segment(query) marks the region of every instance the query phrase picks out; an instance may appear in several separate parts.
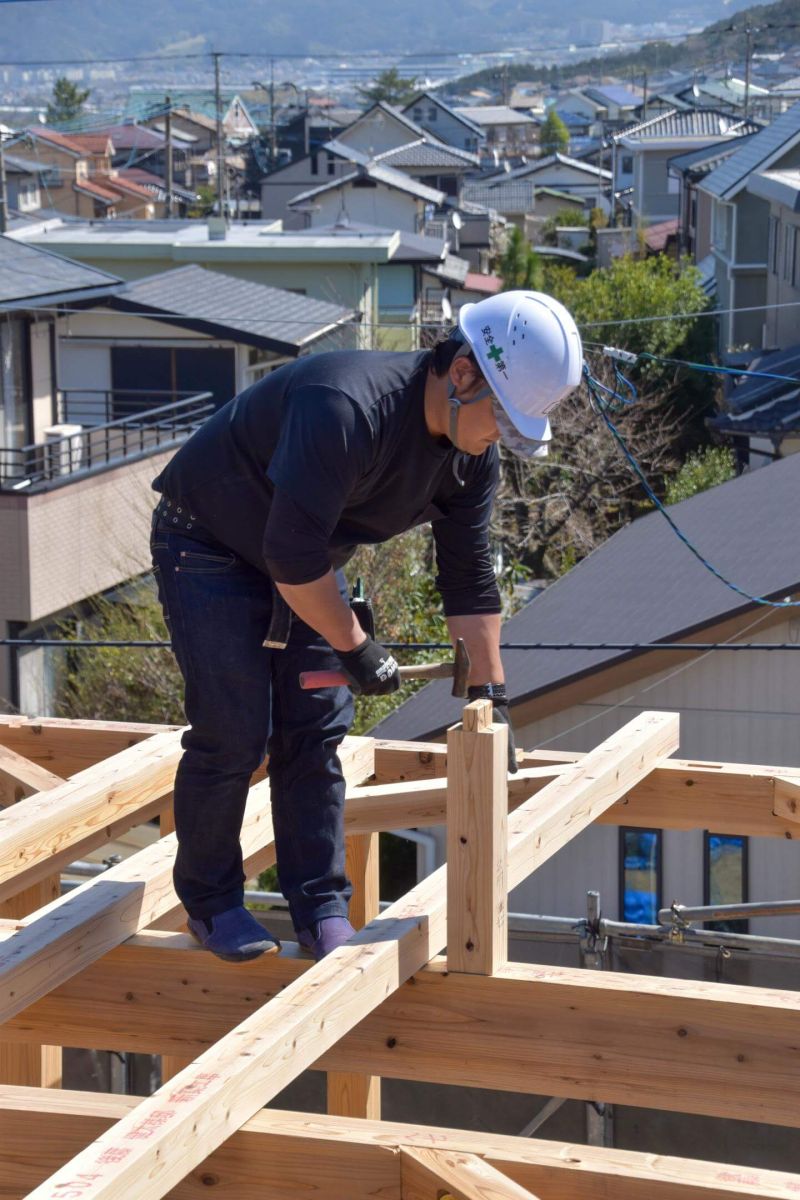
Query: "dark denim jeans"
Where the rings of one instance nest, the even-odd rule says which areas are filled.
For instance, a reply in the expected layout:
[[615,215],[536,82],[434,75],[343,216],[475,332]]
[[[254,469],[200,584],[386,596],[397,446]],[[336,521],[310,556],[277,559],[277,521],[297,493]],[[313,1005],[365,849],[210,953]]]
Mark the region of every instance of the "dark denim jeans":
[[289,645],[281,651],[262,647],[270,619],[272,589],[270,579],[224,547],[197,540],[154,521],[151,544],[158,591],[185,686],[185,713],[190,728],[183,736],[184,751],[174,785],[175,824],[179,843],[174,874],[176,891],[191,917],[209,917],[242,903],[244,878],[239,837],[251,775],[268,751],[272,809],[280,884],[298,930],[324,917],[347,914],[350,886],[345,873],[343,814],[345,786],[336,749],[352,723],[353,701],[348,687],[303,691],[299,685],[300,670],[338,669],[336,655],[318,633],[293,616]]

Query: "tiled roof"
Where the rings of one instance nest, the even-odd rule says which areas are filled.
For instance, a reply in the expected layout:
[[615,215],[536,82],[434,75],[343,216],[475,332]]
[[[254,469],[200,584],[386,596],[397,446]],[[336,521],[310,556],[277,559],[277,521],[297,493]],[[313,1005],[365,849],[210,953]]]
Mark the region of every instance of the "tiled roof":
[[[71,140],[86,154],[105,155],[109,148],[110,136],[105,133],[80,134],[74,133],[69,135]],[[110,150],[113,152],[113,142]]]
[[[140,167],[132,167],[128,168],[119,168],[117,178],[135,182],[146,189],[151,196],[155,196],[160,199],[166,196],[167,192],[166,181],[161,177]],[[173,184],[173,195],[191,201],[195,200],[195,194],[192,190]]]
[[425,138],[382,153],[376,156],[376,161],[398,169],[426,168],[463,169],[476,168],[479,162],[478,156],[462,150]]
[[496,275],[478,273],[472,272],[468,272],[464,281],[464,290],[477,292],[487,295],[495,295],[503,290],[503,280]]
[[624,87],[616,85],[604,85],[597,87],[587,87],[582,90],[591,98],[599,99],[603,103],[610,102],[621,107],[639,107],[642,103],[642,98],[634,94]]
[[48,142],[77,156],[83,156],[85,152],[82,146],[72,137],[46,127],[32,127],[26,132],[37,139]]
[[153,195],[144,185],[122,173],[112,176],[98,171],[95,175],[95,180],[103,188],[136,196],[152,201]]
[[354,318],[353,311],[342,306],[230,276],[192,264],[128,283],[114,300],[114,307],[150,314],[169,313],[184,318],[187,326],[201,331],[234,334],[239,340],[283,353],[296,353],[331,329]]
[[504,175],[490,177],[486,182],[503,179],[514,179],[539,174],[553,166],[558,165],[568,166],[592,176],[610,181],[612,177],[611,171],[560,153],[555,154],[540,158],[512,170]]
[[534,211],[536,189],[532,180],[520,179],[509,179],[492,183],[468,182],[463,187],[463,199],[492,208],[502,213],[528,213]]
[[116,151],[137,149],[141,150],[158,149],[164,147],[166,143],[165,137],[154,129],[132,122],[108,126],[101,131],[102,135],[110,138]]
[[[502,639],[511,642],[571,642],[579,629],[581,639],[590,642],[636,642],[679,641],[752,606],[706,571],[674,534],[659,512],[632,521],[503,624]],[[668,510],[678,525],[724,574],[755,596],[782,597],[800,590],[800,522],[791,519],[800,489],[800,454],[795,454],[693,496]],[[635,652],[606,649],[504,651],[507,690],[512,703],[533,698],[631,659]],[[452,698],[447,681],[437,681],[420,690],[377,726],[377,736],[402,739],[432,737],[460,719],[462,702]],[[775,514],[788,514],[785,520],[775,520]]]
[[745,133],[739,137],[731,138],[682,153],[670,158],[668,162],[668,167],[674,167],[697,178],[709,173],[729,157],[738,151],[747,140],[758,135],[755,133]]
[[739,133],[755,132],[762,127],[756,122],[740,120],[718,110],[708,109],[688,109],[680,112],[668,111],[634,127],[616,134],[614,140],[643,142],[648,140],[699,137],[721,138],[727,135],[735,136]]
[[399,190],[436,205],[441,205],[446,198],[445,192],[427,186],[412,179],[401,171],[371,162],[364,165],[359,164],[357,170],[318,186],[295,195],[288,203],[289,208],[304,203],[316,196],[332,190],[337,190],[366,178],[394,189]]
[[679,223],[677,217],[645,227],[643,235],[644,241],[648,248],[656,252],[662,252],[666,250],[669,240],[677,236]]
[[455,114],[464,116],[472,122],[481,127],[489,125],[530,125],[534,124],[533,118],[527,114],[519,112],[506,105],[492,106],[468,106],[460,107],[454,110]]
[[791,381],[745,377],[742,383],[733,389],[726,398],[726,408],[732,412],[743,412],[748,411],[795,388],[794,379],[800,386],[800,343],[783,349],[774,351],[756,358],[749,363],[748,369],[789,377]]
[[731,435],[750,435],[783,436],[800,433],[800,387],[780,397],[767,401],[760,405],[741,413],[722,413],[708,420],[708,425],[720,433]]
[[120,192],[88,179],[82,179],[73,183],[73,188],[91,195],[106,204],[113,204],[119,201],[120,197]]
[[122,283],[117,277],[43,249],[25,244],[7,236],[0,236],[0,306],[22,301],[38,301],[64,293],[76,293],[101,288],[114,290]]
[[744,187],[750,174],[767,168],[800,141],[800,103],[797,103],[743,145],[704,180],[700,186],[703,191],[723,200],[731,200]]

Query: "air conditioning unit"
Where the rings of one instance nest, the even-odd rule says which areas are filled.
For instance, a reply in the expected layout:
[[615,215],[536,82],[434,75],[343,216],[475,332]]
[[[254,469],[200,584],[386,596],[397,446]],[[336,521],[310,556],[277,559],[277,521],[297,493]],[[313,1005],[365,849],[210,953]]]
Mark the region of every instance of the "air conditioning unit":
[[82,467],[84,452],[83,426],[79,424],[64,424],[51,425],[43,430],[44,450],[44,464],[47,475],[51,477],[73,473]]

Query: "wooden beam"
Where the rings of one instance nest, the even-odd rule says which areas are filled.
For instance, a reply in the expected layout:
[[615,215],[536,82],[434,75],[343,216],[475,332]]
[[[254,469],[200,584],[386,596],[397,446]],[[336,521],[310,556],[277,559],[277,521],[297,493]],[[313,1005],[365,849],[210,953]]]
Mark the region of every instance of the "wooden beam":
[[75,858],[156,814],[166,793],[170,791],[181,752],[179,732],[175,731],[157,735],[79,773],[51,790],[39,793],[0,813],[0,900],[62,868]]
[[[355,929],[360,930],[379,914],[380,904],[379,834],[347,836],[346,843],[346,869],[353,888],[349,909],[349,917]],[[331,1115],[379,1120],[381,1113],[381,1082],[379,1077],[362,1073],[330,1071],[326,1075],[327,1091],[327,1111]]]
[[[800,820],[800,777],[794,778],[783,776],[776,776],[774,783],[774,811],[776,816],[783,820],[788,821],[796,825]],[[716,830],[716,826],[712,827]]]
[[401,1200],[467,1200],[538,1200],[535,1196],[475,1154],[427,1147],[400,1146]]
[[[673,759],[662,763],[596,820],[602,824],[685,830],[713,828],[714,832],[786,838],[799,836],[790,809],[775,804],[777,779],[788,789],[800,785],[800,772],[778,767]],[[379,820],[383,830],[411,825],[419,827],[444,824],[446,803],[446,747],[433,744],[399,743],[376,743],[379,779],[393,769],[404,782],[374,784],[353,792],[348,798],[345,820],[354,832],[376,827]],[[509,779],[509,805],[514,808],[543,787],[552,778],[583,758],[579,753],[555,753],[531,752],[523,755],[523,769]]]
[[178,726],[151,724],[0,715],[0,743],[58,775],[67,778],[155,735],[177,729]]
[[[65,1192],[81,1181],[81,1200],[111,1200],[125,1187],[128,1200],[158,1200],[202,1160],[203,1154],[220,1144],[440,950],[446,939],[446,868],[442,868],[393,905],[346,945],[342,946],[219,1041],[189,1067],[31,1193],[30,1200],[63,1200]],[[644,713],[586,757],[570,776],[571,787],[555,779],[542,794],[539,807],[518,810],[515,828],[509,834],[509,885],[513,886],[638,779],[678,744],[678,717],[673,714]]]
[[[216,1191],[240,1200],[295,1200],[309,1190],[309,1171],[313,1171],[315,1189],[326,1200],[400,1200],[401,1151],[426,1148],[450,1154],[472,1153],[543,1200],[655,1200],[689,1200],[797,1200],[800,1174],[646,1153],[394,1122],[361,1121],[277,1110],[259,1112],[171,1193],[170,1200],[193,1200]],[[0,1200],[21,1200],[64,1160],[74,1155],[140,1104],[136,1097],[0,1087]]]
[[[0,1028],[0,1083],[40,1087],[54,1087],[60,1085],[63,1069],[63,1057],[60,1045],[26,1046],[5,1041]],[[30,795],[51,790],[63,784],[65,780],[6,747],[0,746],[0,799],[2,806],[18,803]],[[61,893],[60,873],[53,873],[0,902],[0,918],[20,919],[55,900]]]
[[[444,959],[436,959],[320,1058],[315,1069],[628,1104],[800,1128],[796,1060],[800,1034],[800,994],[771,989],[511,963],[493,978],[448,973]],[[145,934],[122,946],[32,1006],[5,1027],[6,1037],[22,1044],[47,1042],[57,1028],[63,1044],[196,1057],[276,994],[310,970],[309,960],[286,953],[232,969],[193,945],[187,935]]]
[[492,976],[507,960],[508,938],[508,892],[506,867],[508,803],[507,771],[508,734],[506,725],[492,725],[492,701],[480,699],[464,707],[462,724],[448,731],[447,824],[447,951],[450,970]]
[[45,791],[63,783],[63,779],[16,752],[0,744],[0,808],[4,808],[40,791]]
[[[172,869],[176,848],[175,835],[169,835],[24,920],[20,928],[0,945],[0,1022],[5,1021],[134,934],[179,905],[172,886]],[[247,874],[253,874],[274,862],[268,783],[251,788],[241,838]],[[372,773],[372,747],[368,738],[346,738],[339,750],[344,774],[351,782]]]

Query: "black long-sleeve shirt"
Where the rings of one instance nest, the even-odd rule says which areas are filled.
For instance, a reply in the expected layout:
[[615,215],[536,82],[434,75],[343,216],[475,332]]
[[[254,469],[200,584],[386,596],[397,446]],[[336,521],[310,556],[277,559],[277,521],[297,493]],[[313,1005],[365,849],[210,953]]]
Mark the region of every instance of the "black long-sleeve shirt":
[[498,453],[494,445],[479,456],[460,455],[448,440],[432,437],[424,420],[424,392],[429,353],[342,351],[306,357],[281,367],[235,397],[187,440],[152,485],[171,499],[185,501],[197,521],[215,539],[282,584],[307,583],[344,564],[359,544],[382,542],[417,525],[431,521],[437,553],[437,582],[447,615],[501,611],[487,528],[498,477]]

